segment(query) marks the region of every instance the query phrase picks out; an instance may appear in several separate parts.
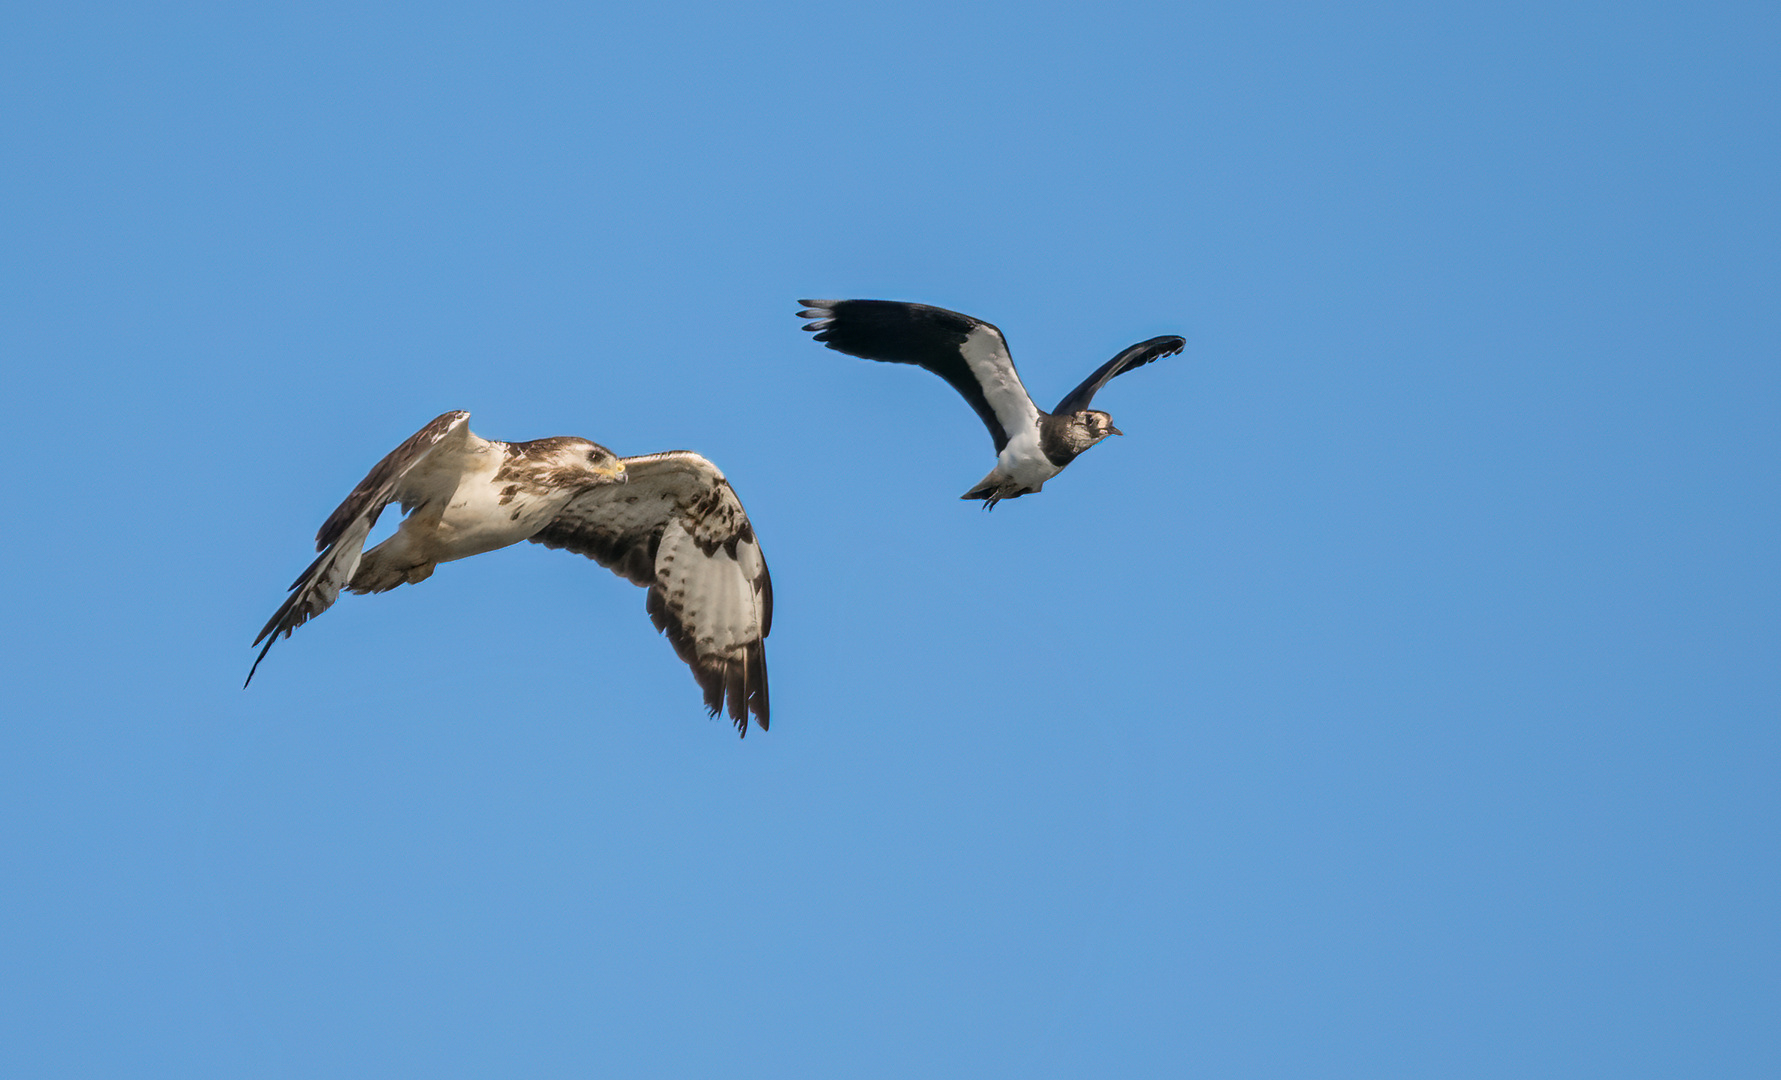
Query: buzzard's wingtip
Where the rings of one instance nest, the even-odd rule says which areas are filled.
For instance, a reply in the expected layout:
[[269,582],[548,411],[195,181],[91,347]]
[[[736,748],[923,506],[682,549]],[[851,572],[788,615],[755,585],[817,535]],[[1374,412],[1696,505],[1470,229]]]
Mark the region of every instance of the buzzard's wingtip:
[[268,653],[272,645],[277,639],[277,635],[273,634],[266,641],[265,645],[251,667],[248,675],[243,684],[244,690],[248,687],[260,663]]

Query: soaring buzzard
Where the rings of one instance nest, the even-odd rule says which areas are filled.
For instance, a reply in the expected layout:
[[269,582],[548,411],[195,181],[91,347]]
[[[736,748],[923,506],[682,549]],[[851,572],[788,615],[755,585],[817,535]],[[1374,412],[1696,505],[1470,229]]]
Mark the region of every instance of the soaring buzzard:
[[[429,578],[437,564],[487,552],[526,540],[586,556],[648,590],[646,610],[694,675],[712,715],[723,709],[745,736],[750,712],[763,730],[768,728],[769,702],[764,640],[771,628],[772,594],[768,570],[746,513],[721,471],[697,453],[674,451],[623,458],[584,438],[554,437],[516,444],[481,439],[469,431],[467,411],[440,415],[382,459],[320,528],[316,542],[320,555],[291,587],[291,593],[253,642],[265,641],[248,681],[275,641],[333,605],[343,587],[359,594],[381,592]],[[362,547],[383,508],[398,501],[406,516],[396,533],[367,552]]]
[[1096,392],[1113,377],[1184,349],[1183,337],[1159,336],[1124,349],[1071,392],[1049,414],[1037,408],[1020,381],[1001,331],[994,325],[954,311],[912,302],[856,300],[801,300],[800,317],[815,320],[803,327],[832,350],[867,359],[917,365],[939,375],[965,398],[989,430],[998,455],[995,468],[960,498],[984,500],[987,509],[1002,499],[1036,493],[1076,457],[1110,435],[1121,435],[1107,413],[1087,408]]

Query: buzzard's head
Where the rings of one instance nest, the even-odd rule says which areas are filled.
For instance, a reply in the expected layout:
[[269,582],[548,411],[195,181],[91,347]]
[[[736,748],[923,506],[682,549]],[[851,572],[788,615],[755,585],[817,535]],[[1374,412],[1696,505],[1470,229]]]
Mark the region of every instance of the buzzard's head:
[[582,488],[622,482],[626,471],[625,465],[613,452],[591,441],[577,437],[558,437],[514,445],[520,460],[519,473],[536,483],[573,488]]
[[591,472],[598,482],[620,482],[624,480],[626,471],[625,466],[618,456],[605,448],[593,443],[588,442],[585,458],[587,471]]

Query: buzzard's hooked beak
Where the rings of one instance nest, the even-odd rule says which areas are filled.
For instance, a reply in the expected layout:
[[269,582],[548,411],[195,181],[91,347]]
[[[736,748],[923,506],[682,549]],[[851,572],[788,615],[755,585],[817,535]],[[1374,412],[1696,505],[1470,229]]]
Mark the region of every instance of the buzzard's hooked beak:
[[621,461],[610,467],[595,466],[592,471],[615,482],[628,482],[628,476],[624,465]]

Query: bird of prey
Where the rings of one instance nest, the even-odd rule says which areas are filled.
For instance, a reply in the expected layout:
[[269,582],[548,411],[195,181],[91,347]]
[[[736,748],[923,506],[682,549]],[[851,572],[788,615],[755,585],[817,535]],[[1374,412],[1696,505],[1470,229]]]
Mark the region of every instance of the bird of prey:
[[1035,406],[1017,374],[1001,331],[990,323],[944,308],[898,301],[851,299],[843,300],[801,300],[800,317],[813,320],[803,327],[831,349],[865,359],[917,365],[939,375],[964,397],[988,428],[998,454],[995,468],[960,498],[984,500],[986,510],[1002,499],[1036,493],[1082,452],[1119,431],[1105,412],[1087,408],[1096,392],[1113,377],[1163,357],[1181,352],[1186,342],[1180,336],[1159,336],[1126,348],[1088,377],[1048,413]]
[[[581,554],[647,590],[646,611],[693,673],[713,716],[722,709],[745,736],[750,712],[763,731],[769,724],[769,699],[764,640],[771,628],[772,592],[768,570],[746,513],[721,471],[696,452],[673,451],[623,458],[584,438],[556,437],[516,443],[481,439],[468,429],[469,412],[453,411],[437,417],[380,461],[319,529],[316,542],[320,556],[291,585],[291,593],[253,642],[265,642],[247,681],[276,640],[332,606],[343,588],[363,595],[425,580],[439,564],[528,541]],[[406,517],[393,535],[367,552],[362,548],[383,508],[398,501]]]

